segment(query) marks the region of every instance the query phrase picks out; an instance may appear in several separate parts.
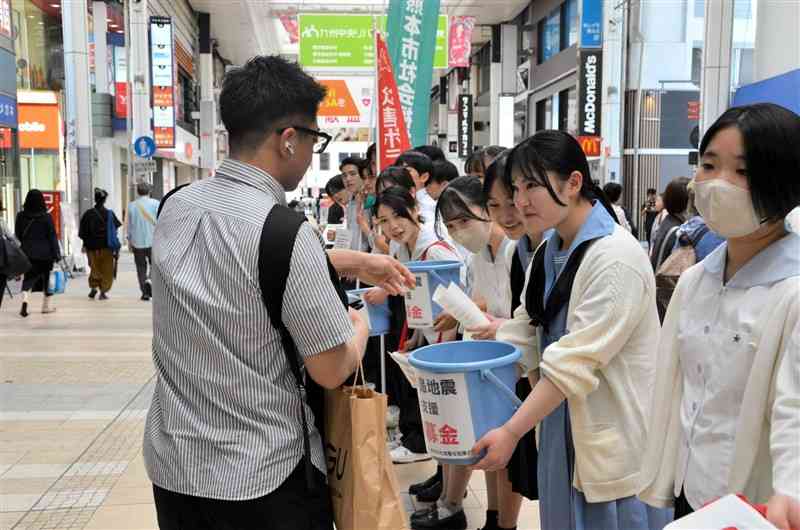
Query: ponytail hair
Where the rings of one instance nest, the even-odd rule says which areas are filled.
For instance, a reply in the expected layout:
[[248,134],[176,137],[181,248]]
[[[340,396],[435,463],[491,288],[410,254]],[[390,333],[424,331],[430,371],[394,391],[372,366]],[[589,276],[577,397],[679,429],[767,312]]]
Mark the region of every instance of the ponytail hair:
[[507,186],[511,186],[514,174],[522,175],[524,179],[545,187],[554,201],[561,206],[567,206],[558,197],[547,176],[548,171],[556,174],[560,180],[567,181],[570,174],[577,171],[583,176],[580,197],[592,202],[596,200],[600,202],[615,222],[620,223],[605,193],[591,177],[588,161],[580,145],[574,137],[563,131],[545,130],[537,133],[517,145],[509,154],[504,176]]

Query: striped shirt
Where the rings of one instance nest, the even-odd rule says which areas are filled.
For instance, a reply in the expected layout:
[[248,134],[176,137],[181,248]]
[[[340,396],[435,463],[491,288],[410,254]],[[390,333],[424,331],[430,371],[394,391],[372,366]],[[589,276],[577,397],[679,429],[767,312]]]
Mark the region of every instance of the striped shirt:
[[[225,500],[246,500],[264,496],[281,486],[304,455],[298,392],[277,331],[272,326],[259,288],[258,253],[262,225],[274,204],[285,205],[284,190],[272,177],[254,167],[227,159],[213,178],[194,183],[173,195],[166,203],[157,223],[153,247],[153,355],[158,377],[144,433],[144,460],[150,479],[161,488],[188,495]],[[302,358],[308,358],[347,342],[353,335],[352,325],[330,280],[321,237],[305,222],[297,233],[281,314]],[[307,407],[313,464],[325,473],[323,448],[310,411]]]

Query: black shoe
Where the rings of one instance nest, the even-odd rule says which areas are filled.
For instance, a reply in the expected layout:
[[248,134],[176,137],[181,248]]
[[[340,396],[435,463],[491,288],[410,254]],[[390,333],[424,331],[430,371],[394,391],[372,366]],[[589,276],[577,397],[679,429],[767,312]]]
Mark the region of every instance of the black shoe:
[[28,306],[28,304],[27,302],[23,302],[21,308],[20,314],[23,318],[28,316],[29,314],[27,310]]
[[430,512],[426,518],[413,520],[411,524],[413,530],[466,530],[467,526],[467,519],[463,510],[445,518],[440,519],[438,509]]
[[97,293],[97,289],[92,288],[89,293],[88,297],[91,299],[93,299],[96,297]]
[[419,502],[436,502],[441,496],[443,488],[443,481],[438,481],[430,487],[419,492],[416,496]]
[[141,298],[142,301],[150,301],[151,299],[150,295],[144,294]]
[[439,465],[435,474],[423,482],[414,484],[410,486],[408,492],[412,495],[417,495],[424,490],[429,488],[438,482],[441,482],[442,478],[442,469]]
[[101,292],[99,298],[99,300],[108,300],[109,298],[106,294],[105,292]]
[[150,280],[147,280],[144,285],[144,295],[148,297],[148,299],[152,297],[152,284]]
[[437,504],[434,504],[428,507],[418,510],[410,515],[410,521],[412,524],[417,520],[422,520],[428,518],[431,512],[439,510]]

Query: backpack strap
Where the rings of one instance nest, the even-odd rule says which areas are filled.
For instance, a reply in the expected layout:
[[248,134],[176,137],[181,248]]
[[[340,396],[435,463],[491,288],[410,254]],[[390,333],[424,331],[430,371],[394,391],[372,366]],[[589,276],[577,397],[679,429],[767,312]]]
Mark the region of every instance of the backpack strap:
[[[666,235],[662,241],[658,253],[658,258],[656,264],[657,268],[661,266],[666,258],[665,254],[667,247],[667,243],[672,237],[676,235],[680,225],[672,228]],[[672,249],[670,246],[669,250],[671,253]]]

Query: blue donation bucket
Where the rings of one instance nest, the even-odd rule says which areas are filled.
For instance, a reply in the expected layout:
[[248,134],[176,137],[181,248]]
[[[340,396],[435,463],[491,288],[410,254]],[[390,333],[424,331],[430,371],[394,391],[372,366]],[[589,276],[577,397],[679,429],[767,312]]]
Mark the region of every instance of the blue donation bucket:
[[[390,320],[391,312],[387,301],[379,305],[374,305],[363,302],[366,309],[365,314],[370,332],[370,336],[378,336],[387,334],[390,329]],[[362,289],[351,290],[347,292],[348,296],[351,300],[356,299],[363,299],[362,295],[370,289],[366,288]]]
[[521,356],[520,351],[510,343],[495,341],[454,341],[427,346],[412,352],[408,360],[417,372],[417,387],[425,436],[428,452],[442,464],[472,465],[482,458],[473,456],[471,451],[475,443],[491,430],[499,427],[509,420],[521,404],[514,391],[518,377],[516,363]]
[[439,285],[446,287],[451,283],[459,283],[462,263],[458,261],[443,261],[411,261],[404,264],[416,278],[416,287],[407,293],[405,299],[407,321],[409,328],[425,328],[432,327],[433,321],[443,309],[432,300],[433,295]]

